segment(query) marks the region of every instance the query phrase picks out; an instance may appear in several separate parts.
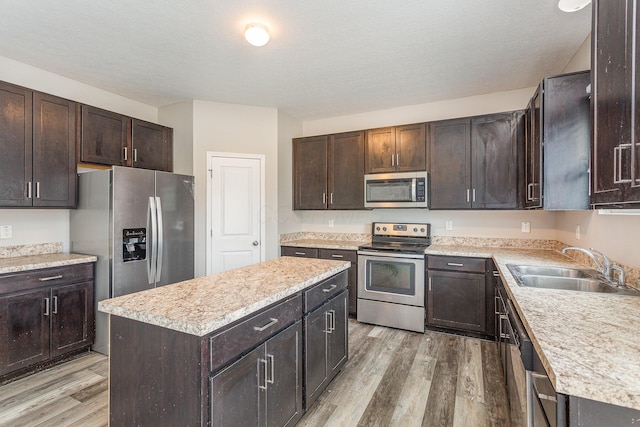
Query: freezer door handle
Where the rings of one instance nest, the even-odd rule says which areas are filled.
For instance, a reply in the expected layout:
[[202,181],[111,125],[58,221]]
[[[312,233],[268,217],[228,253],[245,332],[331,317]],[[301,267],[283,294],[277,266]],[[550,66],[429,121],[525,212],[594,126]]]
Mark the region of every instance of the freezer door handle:
[[157,223],[156,208],[155,197],[150,196],[148,205],[147,224],[148,230],[150,227],[151,235],[151,246],[148,245],[150,255],[147,256],[147,261],[148,283],[153,284],[155,283],[156,261],[157,230]]
[[161,277],[163,254],[163,220],[161,200],[160,197],[156,197],[157,227],[157,238],[156,245],[157,249],[156,264],[156,272],[155,281],[160,283]]

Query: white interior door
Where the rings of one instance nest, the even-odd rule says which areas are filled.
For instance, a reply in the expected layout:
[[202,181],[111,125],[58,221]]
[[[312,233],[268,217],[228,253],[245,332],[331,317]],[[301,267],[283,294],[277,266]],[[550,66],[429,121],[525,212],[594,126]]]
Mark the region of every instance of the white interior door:
[[222,153],[208,153],[209,172],[207,211],[209,234],[207,274],[224,271],[259,262],[264,259],[264,247],[262,243],[264,238],[263,226],[264,222],[264,156]]

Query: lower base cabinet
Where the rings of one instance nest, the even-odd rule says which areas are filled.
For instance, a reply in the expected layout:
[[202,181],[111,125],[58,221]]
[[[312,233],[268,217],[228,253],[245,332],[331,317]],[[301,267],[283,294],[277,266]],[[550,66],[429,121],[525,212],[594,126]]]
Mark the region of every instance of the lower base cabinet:
[[302,328],[301,321],[298,321],[214,376],[210,380],[210,390],[211,426],[248,426],[252,425],[269,426],[293,426],[303,414],[302,403]]

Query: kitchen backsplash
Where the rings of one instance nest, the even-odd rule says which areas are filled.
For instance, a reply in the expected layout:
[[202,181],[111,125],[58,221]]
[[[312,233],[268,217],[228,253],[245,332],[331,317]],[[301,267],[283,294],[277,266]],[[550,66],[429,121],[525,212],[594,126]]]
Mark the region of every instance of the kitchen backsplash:
[[280,242],[282,243],[300,240],[319,240],[338,241],[361,242],[371,242],[371,234],[349,233],[334,233],[312,232],[293,232],[295,233],[280,234]]
[[4,246],[0,246],[0,258],[8,258],[24,256],[37,255],[56,253],[61,253],[63,244],[60,242],[54,242],[52,243],[44,243],[24,245]]

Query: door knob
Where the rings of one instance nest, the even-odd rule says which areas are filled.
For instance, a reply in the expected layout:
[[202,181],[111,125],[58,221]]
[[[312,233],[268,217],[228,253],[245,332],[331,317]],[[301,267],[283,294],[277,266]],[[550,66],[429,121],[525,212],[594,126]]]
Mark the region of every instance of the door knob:
[[253,241],[253,246],[258,246],[259,244],[259,242],[257,241]]

